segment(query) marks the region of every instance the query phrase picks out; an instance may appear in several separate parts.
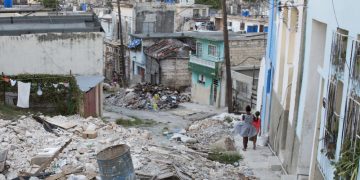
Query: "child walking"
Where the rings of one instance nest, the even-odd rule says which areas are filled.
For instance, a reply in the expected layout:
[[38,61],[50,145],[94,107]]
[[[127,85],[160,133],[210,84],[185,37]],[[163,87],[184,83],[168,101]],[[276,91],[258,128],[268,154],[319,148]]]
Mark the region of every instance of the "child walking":
[[256,150],[257,135],[258,136],[260,132],[261,123],[260,114],[260,113],[258,110],[255,114],[255,120],[253,121],[253,125],[256,129],[257,133],[256,135],[250,138],[250,141],[253,141],[253,149]]
[[246,106],[246,114],[243,115],[242,118],[243,123],[238,124],[236,128],[235,129],[235,133],[237,133],[241,136],[243,137],[243,151],[246,151],[248,143],[249,138],[253,137],[257,134],[257,130],[256,129],[253,125],[253,121],[255,120],[255,116],[251,113],[251,108],[250,106]]

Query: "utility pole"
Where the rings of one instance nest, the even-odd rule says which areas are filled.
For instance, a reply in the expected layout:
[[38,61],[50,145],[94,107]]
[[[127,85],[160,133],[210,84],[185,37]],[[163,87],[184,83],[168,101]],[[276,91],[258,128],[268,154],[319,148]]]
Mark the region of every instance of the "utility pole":
[[121,11],[120,4],[120,0],[117,0],[118,11],[119,23],[118,39],[120,39],[120,62],[117,64],[121,67],[118,67],[118,69],[121,73],[117,74],[120,76],[119,79],[120,82],[119,82],[124,88],[127,84],[126,79],[126,73],[124,52],[123,36],[122,29]]
[[231,72],[230,65],[229,46],[228,32],[227,21],[227,17],[226,0],[220,0],[222,1],[223,21],[223,27],[224,45],[224,49],[226,72],[226,103],[228,107],[228,112],[231,113],[233,112],[232,84]]

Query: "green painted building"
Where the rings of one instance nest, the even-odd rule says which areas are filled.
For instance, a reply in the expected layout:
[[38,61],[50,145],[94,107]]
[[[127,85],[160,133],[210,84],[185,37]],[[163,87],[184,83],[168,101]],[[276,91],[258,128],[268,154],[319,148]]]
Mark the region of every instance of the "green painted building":
[[196,43],[196,53],[191,55],[189,65],[192,75],[192,83],[191,89],[193,101],[198,103],[203,104],[213,105],[218,107],[220,106],[221,86],[221,72],[224,54],[224,44],[222,38],[218,36],[201,36],[195,37]]

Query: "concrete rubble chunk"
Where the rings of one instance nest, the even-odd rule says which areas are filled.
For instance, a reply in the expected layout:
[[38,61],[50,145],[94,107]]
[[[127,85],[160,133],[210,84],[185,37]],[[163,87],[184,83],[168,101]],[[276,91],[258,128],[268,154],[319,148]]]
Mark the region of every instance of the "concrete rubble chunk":
[[84,139],[95,139],[97,136],[97,131],[91,130],[87,130],[82,133],[84,135],[82,135]]
[[224,137],[215,142],[211,147],[214,149],[220,150],[223,151],[236,151],[235,143],[234,139],[230,136],[225,136],[227,137]]
[[282,170],[282,166],[280,161],[279,160],[276,156],[272,156],[268,158],[269,165],[272,171],[280,171]]

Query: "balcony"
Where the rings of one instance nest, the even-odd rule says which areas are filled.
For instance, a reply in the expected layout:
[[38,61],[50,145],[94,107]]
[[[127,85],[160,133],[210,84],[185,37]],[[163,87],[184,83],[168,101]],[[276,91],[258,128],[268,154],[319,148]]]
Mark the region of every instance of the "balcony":
[[200,58],[195,55],[190,55],[189,68],[190,70],[213,77],[218,77],[221,75],[220,72],[221,62],[216,62],[208,60],[205,60]]

